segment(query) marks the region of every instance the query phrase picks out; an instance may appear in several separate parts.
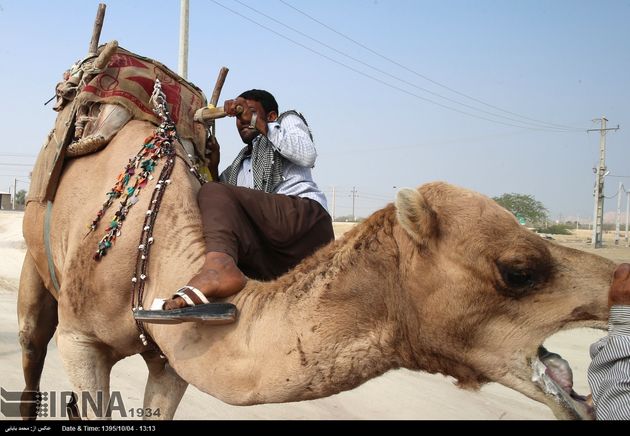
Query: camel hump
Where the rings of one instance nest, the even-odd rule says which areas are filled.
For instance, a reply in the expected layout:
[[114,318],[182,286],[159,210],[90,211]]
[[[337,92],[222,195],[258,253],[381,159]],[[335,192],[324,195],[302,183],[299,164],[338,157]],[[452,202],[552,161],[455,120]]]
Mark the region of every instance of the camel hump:
[[205,150],[206,131],[204,126],[193,121],[194,111],[206,105],[206,98],[200,89],[157,61],[130,52],[113,42],[99,48],[99,57],[94,60],[87,59],[74,64],[63,74],[63,81],[57,84],[55,91],[57,101],[53,109],[60,113],[55,126],[46,140],[35,165],[27,202],[53,200],[66,158],[75,158],[101,150],[132,119],[149,122],[158,127],[160,121],[154,112],[150,100],[156,78],[162,82],[171,115],[187,153],[194,155],[202,166],[206,165]]

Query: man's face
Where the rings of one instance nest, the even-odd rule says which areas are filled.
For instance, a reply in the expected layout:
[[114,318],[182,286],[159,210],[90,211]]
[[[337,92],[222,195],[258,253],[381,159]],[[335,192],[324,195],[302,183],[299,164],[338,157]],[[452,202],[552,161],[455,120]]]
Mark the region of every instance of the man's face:
[[[236,117],[236,126],[239,133],[244,143],[249,144],[261,133],[257,130],[249,127],[249,122],[245,123],[246,122],[241,121],[240,117]],[[246,104],[251,114],[256,113],[259,119],[267,120],[267,115],[260,102],[248,99],[245,99]]]

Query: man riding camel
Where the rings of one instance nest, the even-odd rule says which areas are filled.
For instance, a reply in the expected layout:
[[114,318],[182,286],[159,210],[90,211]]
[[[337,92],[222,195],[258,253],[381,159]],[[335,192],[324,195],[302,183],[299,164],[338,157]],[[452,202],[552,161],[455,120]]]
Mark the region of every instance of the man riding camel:
[[[310,130],[302,116],[293,110],[278,116],[278,105],[273,95],[266,91],[253,89],[242,93],[237,99],[225,101],[224,108],[226,115],[236,117],[236,127],[245,145],[233,163],[220,175],[220,182],[206,183],[199,189],[198,200],[202,217],[206,251],[205,262],[200,271],[163,306],[164,311],[206,303],[211,299],[229,297],[244,288],[248,279],[271,280],[285,273],[319,248],[334,239],[331,217],[327,210],[326,197],[313,180],[311,171],[317,156]],[[211,172],[217,174],[217,168],[211,168]]]

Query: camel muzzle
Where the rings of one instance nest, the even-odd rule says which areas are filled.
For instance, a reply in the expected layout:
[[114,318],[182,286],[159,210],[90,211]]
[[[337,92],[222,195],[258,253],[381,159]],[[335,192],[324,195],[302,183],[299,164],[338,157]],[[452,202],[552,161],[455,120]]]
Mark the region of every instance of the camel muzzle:
[[556,401],[575,419],[588,420],[594,420],[594,411],[591,403],[588,397],[582,396],[573,390],[573,374],[569,363],[559,355],[549,351],[544,346],[539,346],[537,356],[532,363],[533,374],[532,375],[532,380],[547,396],[551,396]]

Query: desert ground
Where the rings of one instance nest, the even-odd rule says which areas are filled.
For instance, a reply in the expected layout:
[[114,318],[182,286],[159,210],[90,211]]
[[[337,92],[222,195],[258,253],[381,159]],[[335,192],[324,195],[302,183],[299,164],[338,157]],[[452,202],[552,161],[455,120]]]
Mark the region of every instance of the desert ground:
[[[174,418],[179,420],[194,419],[358,419],[371,420],[375,419],[506,420],[546,420],[555,418],[547,407],[498,384],[488,384],[475,393],[457,388],[450,377],[420,373],[404,370],[394,370],[374,379],[351,391],[341,393],[324,399],[294,403],[263,405],[243,407],[231,406],[189,387]],[[25,251],[21,230],[22,212],[0,211],[0,330],[0,368],[2,372],[1,386],[8,391],[21,390],[24,386],[21,365],[21,351],[18,343],[16,305],[20,271]],[[588,391],[586,373],[589,363],[588,346],[605,333],[589,329],[581,329],[558,333],[544,344],[570,361],[574,372],[576,392],[583,393]],[[141,407],[147,370],[143,361],[138,355],[121,361],[113,368],[111,390],[120,392],[126,409]],[[575,248],[593,252],[618,262],[630,260],[630,248],[626,248],[623,238],[621,246],[614,246],[611,233],[605,235],[606,248],[594,250],[585,241],[591,234],[587,231],[579,231],[576,235],[555,237],[556,242]],[[50,343],[40,389],[45,392],[70,391],[72,387],[65,374],[54,340]],[[335,227],[337,237],[352,227],[352,223],[338,223]],[[122,418],[115,414],[113,420]]]

